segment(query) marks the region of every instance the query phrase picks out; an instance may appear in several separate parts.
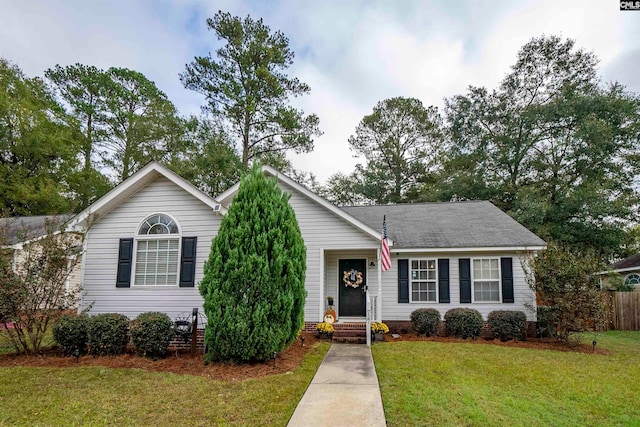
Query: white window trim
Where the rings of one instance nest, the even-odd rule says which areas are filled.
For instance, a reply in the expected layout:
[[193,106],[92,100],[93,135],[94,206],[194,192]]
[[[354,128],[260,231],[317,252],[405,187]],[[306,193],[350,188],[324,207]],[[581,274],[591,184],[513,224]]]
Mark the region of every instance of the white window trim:
[[[501,261],[501,257],[476,257],[471,259],[470,263],[471,289],[471,300],[473,304],[503,304],[502,289],[502,280]],[[474,270],[473,265],[475,260],[498,260],[498,285],[499,297],[498,301],[475,301],[475,283]]]
[[[180,225],[172,215],[164,212],[154,212],[153,214],[145,216],[139,223],[135,230],[134,239],[131,273],[131,287],[135,287],[139,289],[143,289],[174,288],[179,287],[180,273],[182,257],[182,230]],[[151,241],[154,240],[178,240],[178,256],[176,276],[176,280],[174,284],[160,285],[142,285],[136,283],[136,269],[138,246],[138,241]],[[178,229],[178,234],[156,234],[138,235],[139,231],[144,222],[149,218],[156,215],[165,215],[172,219]]]
[[[439,279],[438,262],[438,258],[413,258],[409,259],[409,304],[439,304]],[[435,261],[435,299],[434,301],[413,301],[413,289],[412,285],[413,283],[411,271],[412,271],[412,261],[420,261],[422,260],[431,261]],[[417,282],[425,281],[419,279],[415,281]]]
[[[627,282],[627,280],[632,276],[637,275],[635,276],[640,276],[640,272],[633,272],[631,273],[626,275],[623,282],[626,286]],[[638,287],[640,284],[629,284],[628,286]]]

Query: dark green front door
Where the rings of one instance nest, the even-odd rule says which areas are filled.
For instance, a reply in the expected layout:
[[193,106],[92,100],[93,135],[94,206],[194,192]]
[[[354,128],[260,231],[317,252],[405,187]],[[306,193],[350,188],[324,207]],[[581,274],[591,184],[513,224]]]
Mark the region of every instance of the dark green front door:
[[366,276],[366,259],[341,259],[339,262],[338,281],[339,295],[338,316],[351,317],[364,317],[366,314],[366,296],[365,292]]

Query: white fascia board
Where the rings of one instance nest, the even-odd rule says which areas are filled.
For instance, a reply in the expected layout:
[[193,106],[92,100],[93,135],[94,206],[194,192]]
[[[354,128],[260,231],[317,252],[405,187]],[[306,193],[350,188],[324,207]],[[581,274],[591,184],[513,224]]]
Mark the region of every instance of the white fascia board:
[[[263,164],[262,171],[267,173],[280,180],[300,193],[319,204],[339,217],[369,235],[376,240],[381,240],[381,232],[377,231],[366,225],[314,193],[295,181],[280,172],[269,166]],[[215,198],[219,202],[227,198],[233,194],[238,190],[240,183],[238,182]],[[389,239],[389,246],[393,246],[393,242]]]
[[604,275],[618,273],[623,273],[636,270],[640,270],[640,266],[634,266],[636,267],[631,267],[619,269],[615,269],[604,271],[602,271],[595,274]]
[[466,247],[444,248],[397,248],[392,250],[392,252],[401,253],[425,252],[432,253],[440,253],[444,252],[448,253],[455,252],[520,252],[525,251],[529,252],[542,250],[546,249],[546,246],[517,246],[515,247]]
[[124,194],[150,174],[155,172],[169,180],[193,196],[212,209],[218,203],[213,199],[195,187],[187,181],[169,169],[161,165],[157,161],[152,161],[115,187],[105,195],[70,220],[68,224],[71,229],[78,229],[82,223],[86,221],[91,215],[97,213],[103,208],[116,199]]
[[238,181],[232,186],[216,197],[215,199],[218,203],[222,203],[223,199],[224,200],[233,194],[236,193],[239,187],[240,183],[240,181]]

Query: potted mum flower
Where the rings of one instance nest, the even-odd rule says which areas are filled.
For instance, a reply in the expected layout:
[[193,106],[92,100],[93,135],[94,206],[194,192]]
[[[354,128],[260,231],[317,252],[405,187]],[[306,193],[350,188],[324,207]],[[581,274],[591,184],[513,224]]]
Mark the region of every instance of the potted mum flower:
[[334,328],[332,324],[325,322],[321,322],[323,323],[318,323],[316,326],[316,330],[318,334],[321,338],[331,338],[334,332]]
[[371,325],[371,332],[373,336],[375,341],[383,341],[383,335],[389,332],[389,328],[388,327],[385,323],[381,322],[372,322]]

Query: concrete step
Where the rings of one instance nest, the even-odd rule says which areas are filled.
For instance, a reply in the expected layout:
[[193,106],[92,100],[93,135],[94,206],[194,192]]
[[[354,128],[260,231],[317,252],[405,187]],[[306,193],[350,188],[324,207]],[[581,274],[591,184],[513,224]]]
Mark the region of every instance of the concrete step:
[[366,344],[366,336],[337,336],[334,334],[332,338],[332,342],[340,343],[359,344]]
[[334,323],[334,331],[332,339],[333,342],[342,343],[362,344],[366,343],[366,335],[367,331],[365,322],[343,322],[341,323]]
[[347,336],[354,336],[358,337],[361,336],[366,337],[366,331],[362,330],[335,330],[333,334],[334,336],[338,336],[342,337]]

